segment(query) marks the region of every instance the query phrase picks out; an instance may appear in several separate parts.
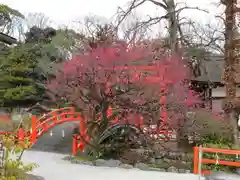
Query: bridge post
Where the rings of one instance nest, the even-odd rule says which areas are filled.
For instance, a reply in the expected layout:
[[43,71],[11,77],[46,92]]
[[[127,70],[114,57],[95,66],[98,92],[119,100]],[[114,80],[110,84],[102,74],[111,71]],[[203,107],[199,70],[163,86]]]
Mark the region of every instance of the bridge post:
[[82,152],[85,146],[85,144],[84,140],[85,140],[86,140],[86,116],[82,115],[84,116],[80,116],[80,120],[79,118],[80,122],[80,134],[81,138],[85,138],[84,139],[83,141],[83,139],[81,140],[80,141],[80,146],[78,147],[80,150]]
[[77,142],[76,135],[73,135],[72,146],[72,156],[75,156],[77,152]]
[[21,126],[18,130],[18,139],[20,142],[24,141],[24,133],[25,135],[24,130]]
[[197,146],[193,148],[194,154],[194,161],[193,159],[194,163],[193,161],[194,167],[193,173],[195,174],[198,174],[199,172],[199,149]]
[[53,113],[53,119],[54,123],[57,122],[58,118],[58,116],[57,112],[53,112],[52,115]]
[[32,127],[31,139],[31,143],[35,144],[34,143],[36,142],[37,136],[37,128],[36,130],[37,122],[37,117],[36,116],[32,116],[32,124],[31,129]]

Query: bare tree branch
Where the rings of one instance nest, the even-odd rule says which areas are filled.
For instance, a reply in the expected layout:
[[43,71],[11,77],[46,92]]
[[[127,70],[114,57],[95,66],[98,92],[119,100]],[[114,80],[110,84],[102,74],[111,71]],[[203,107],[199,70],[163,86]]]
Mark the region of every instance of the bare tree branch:
[[139,3],[138,0],[133,0],[131,3],[131,4],[127,10],[125,12],[120,6],[118,9],[119,12],[119,9],[122,14],[123,12],[123,15],[119,17],[118,24],[117,22],[117,27],[120,25],[131,12],[133,10],[141,5],[147,1],[145,0],[141,0]]
[[126,11],[119,7],[118,12],[118,17],[117,28],[132,11],[140,6],[146,2],[150,2],[159,7],[163,9],[164,9],[165,13],[163,16],[157,17],[150,17],[146,20],[141,22],[136,25],[135,29],[146,28],[146,26],[150,27],[153,25],[157,24],[163,20],[167,20],[168,24],[167,28],[169,33],[170,40],[170,44],[172,52],[173,54],[176,50],[177,52],[178,40],[178,34],[183,35],[183,31],[179,32],[180,31],[180,27],[179,18],[181,12],[185,10],[197,10],[202,11],[208,13],[208,11],[203,9],[201,9],[198,7],[189,7],[185,2],[183,7],[176,8],[181,3],[175,3],[175,1],[173,0],[162,0],[162,2],[157,1],[153,0],[143,0],[139,1],[137,0],[133,0],[130,4],[130,5]]

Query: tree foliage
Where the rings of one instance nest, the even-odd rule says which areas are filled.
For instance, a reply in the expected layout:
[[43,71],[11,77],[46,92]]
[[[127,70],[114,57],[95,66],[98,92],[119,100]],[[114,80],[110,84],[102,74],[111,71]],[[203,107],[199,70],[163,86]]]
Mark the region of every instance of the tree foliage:
[[6,5],[2,4],[0,4],[0,27],[1,31],[7,30],[5,31],[9,32],[12,27],[12,22],[14,18],[19,18],[24,19],[24,15],[17,10],[13,9]]
[[38,94],[38,90],[36,84],[37,75],[34,70],[36,64],[35,57],[34,53],[23,45],[11,49],[9,53],[0,61],[2,62],[0,71],[1,75],[1,95],[0,93],[1,99],[1,105],[7,105],[17,103],[17,104],[22,103],[26,101],[36,101],[36,95]]
[[26,38],[25,43],[19,43],[16,47],[11,47],[3,46],[1,50],[3,51],[4,56],[0,57],[1,66],[0,67],[0,72],[2,76],[1,80],[1,104],[7,106],[16,106],[23,104],[28,105],[44,100],[44,96],[45,86],[47,79],[52,76],[57,68],[57,64],[62,61],[66,59],[66,55],[62,51],[62,46],[61,42],[57,44],[53,39],[56,35],[56,30],[50,27],[42,29],[36,27],[32,27],[26,34]]
[[43,29],[39,28],[35,26],[34,26],[30,28],[29,32],[26,33],[26,40],[25,38],[26,43],[36,43],[40,42],[47,43],[51,42],[52,36],[53,38],[56,34],[56,30],[50,27]]
[[[121,47],[110,47],[98,48],[93,50],[87,54],[81,56],[75,57],[71,60],[62,64],[61,69],[56,75],[49,85],[49,95],[53,101],[57,104],[69,103],[81,110],[87,118],[89,135],[93,139],[98,133],[102,134],[104,130],[114,123],[138,125],[143,116],[143,124],[147,126],[151,124],[159,125],[154,131],[164,130],[160,123],[162,120],[162,114],[167,112],[169,119],[165,130],[174,129],[182,132],[180,139],[187,136],[189,127],[191,123],[186,123],[186,115],[188,111],[194,109],[194,106],[201,102],[198,95],[188,89],[188,84],[184,84],[184,80],[188,78],[188,71],[181,58],[171,57],[161,59],[154,57],[151,50],[143,48],[128,48],[123,43]],[[161,99],[161,95],[167,97],[167,102],[163,103]],[[113,108],[113,114],[108,116],[109,107]]]

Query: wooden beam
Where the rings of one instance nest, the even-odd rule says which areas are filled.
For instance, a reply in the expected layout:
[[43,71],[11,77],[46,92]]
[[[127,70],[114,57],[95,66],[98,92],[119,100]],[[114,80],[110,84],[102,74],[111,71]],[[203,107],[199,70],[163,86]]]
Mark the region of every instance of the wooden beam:
[[6,44],[10,45],[18,43],[16,42],[18,41],[14,38],[3,33],[0,33],[0,42],[6,43]]

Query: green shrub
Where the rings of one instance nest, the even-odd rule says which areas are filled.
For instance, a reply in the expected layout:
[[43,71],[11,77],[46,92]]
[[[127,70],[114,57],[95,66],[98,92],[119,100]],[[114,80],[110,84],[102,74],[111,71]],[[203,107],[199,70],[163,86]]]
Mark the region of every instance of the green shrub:
[[[202,143],[203,147],[213,148],[220,149],[226,149],[239,150],[240,148],[240,147],[235,146],[232,142],[225,138],[220,136],[214,135],[210,136],[207,136],[202,139]],[[239,153],[238,157],[235,155],[230,155],[219,153],[203,153],[203,158],[219,160],[232,161],[232,162],[237,161],[239,161],[240,155]],[[215,164],[204,164],[203,167],[203,169],[209,169],[215,171],[225,171],[232,172],[236,170],[236,167],[227,166],[223,165]]]

